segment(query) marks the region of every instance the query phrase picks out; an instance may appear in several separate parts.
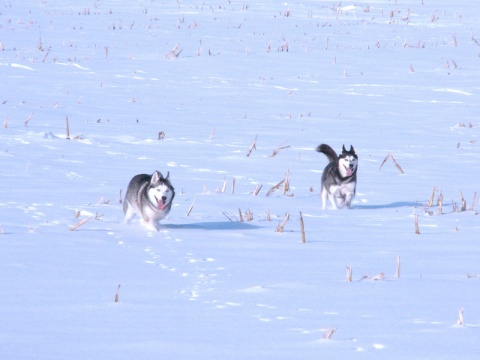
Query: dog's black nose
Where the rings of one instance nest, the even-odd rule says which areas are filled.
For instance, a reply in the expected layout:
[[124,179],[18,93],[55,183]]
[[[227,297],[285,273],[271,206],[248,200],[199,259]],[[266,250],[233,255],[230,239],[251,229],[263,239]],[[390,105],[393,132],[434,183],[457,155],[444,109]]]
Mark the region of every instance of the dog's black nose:
[[167,199],[165,196],[162,196],[161,198],[164,203]]
[[353,164],[349,164],[349,166],[352,170],[354,166]]

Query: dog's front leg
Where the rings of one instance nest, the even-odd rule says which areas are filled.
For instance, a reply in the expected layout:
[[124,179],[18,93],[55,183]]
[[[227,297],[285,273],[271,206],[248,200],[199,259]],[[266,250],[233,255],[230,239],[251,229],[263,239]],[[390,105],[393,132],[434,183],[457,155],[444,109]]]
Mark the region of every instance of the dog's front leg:
[[353,200],[354,196],[354,194],[352,193],[347,193],[345,196],[345,200],[344,205],[349,208],[350,208],[352,200]]

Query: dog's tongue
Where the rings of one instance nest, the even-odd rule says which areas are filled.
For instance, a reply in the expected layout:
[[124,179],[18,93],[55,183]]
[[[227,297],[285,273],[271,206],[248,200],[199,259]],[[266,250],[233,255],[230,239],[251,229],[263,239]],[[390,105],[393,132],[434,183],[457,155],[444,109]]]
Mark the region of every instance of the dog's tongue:
[[155,198],[157,202],[157,207],[159,210],[163,210],[165,207],[165,205],[161,199],[159,201],[159,199],[155,197]]
[[347,176],[351,176],[352,174],[352,169],[349,167],[346,168],[347,174]]

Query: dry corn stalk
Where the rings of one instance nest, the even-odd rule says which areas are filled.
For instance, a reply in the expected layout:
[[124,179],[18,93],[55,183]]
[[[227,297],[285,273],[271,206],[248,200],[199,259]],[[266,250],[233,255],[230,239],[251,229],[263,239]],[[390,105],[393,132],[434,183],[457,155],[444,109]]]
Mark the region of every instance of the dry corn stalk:
[[193,202],[189,208],[186,214],[187,218],[189,216],[192,210],[196,200],[196,197]]
[[239,209],[239,214],[240,222],[243,222],[244,221],[242,212],[240,208]]
[[346,266],[346,281],[348,282],[352,282],[352,268],[348,266]]
[[336,328],[326,328],[322,336],[322,339],[331,339],[331,338],[336,331]]
[[268,191],[266,195],[267,197],[269,196],[276,190],[284,183],[285,179],[281,181],[275,185]]
[[396,278],[400,278],[400,269],[401,265],[400,260],[400,256],[397,257],[396,268],[396,272],[395,276]]
[[427,206],[432,207],[434,199],[435,191],[435,187],[433,187],[431,197],[430,195],[429,205]]
[[34,114],[34,112],[32,112],[29,116],[24,123],[25,128],[27,126],[29,121],[30,121]]
[[122,196],[122,189],[120,189],[119,196],[119,204],[122,204],[123,203]]
[[266,219],[267,221],[271,221],[270,211],[267,209],[266,212]]
[[210,136],[209,140],[212,140],[214,136],[216,128],[214,128]]
[[289,171],[288,169],[285,176],[285,180],[283,184],[283,195],[284,195],[290,190],[290,186]]
[[172,51],[166,54],[165,53],[165,58],[169,59],[173,59],[178,58],[178,57],[182,51],[182,49],[179,50],[179,44],[177,44],[172,50]]
[[302,243],[306,243],[306,239],[304,227],[304,223],[301,211],[300,213],[300,227],[302,239]]
[[235,181],[236,181],[234,177],[232,180],[232,194],[234,194],[235,188]]
[[462,207],[461,205],[461,211],[466,211],[467,206],[466,201],[463,196],[463,194],[460,190],[461,198]]
[[388,154],[385,158],[380,166],[380,171],[385,163],[390,157],[394,163],[394,164],[401,173],[404,174],[404,172],[400,165],[397,162],[391,153],[388,153]]
[[121,284],[119,284],[116,291],[114,301],[116,304],[119,300],[119,295],[118,293],[121,286]]
[[263,185],[257,185],[255,189],[253,194],[255,195],[253,196],[257,196],[261,189]]
[[163,140],[165,137],[165,133],[164,131],[160,131],[158,134],[158,140]]
[[438,214],[442,214],[443,202],[443,195],[440,191],[440,193],[437,200]]
[[227,180],[225,178],[224,182],[221,192],[224,193],[226,189],[227,184]]
[[415,230],[415,234],[420,234],[419,225],[418,214],[414,214],[414,218]]
[[66,116],[66,139],[70,140],[70,136],[69,123],[68,116]]
[[384,279],[385,277],[384,273],[382,271],[381,273],[377,275],[372,277],[371,279],[375,281]]
[[279,151],[283,149],[290,148],[290,145],[286,145],[288,146],[277,147],[276,150],[275,148],[271,156],[272,157],[276,156],[279,152]]
[[256,148],[256,143],[258,136],[259,135],[257,135],[254,140],[247,154],[247,157],[249,157],[254,148],[255,150]]
[[9,117],[7,117],[4,123],[4,128],[7,129],[8,127],[9,121]]
[[278,226],[277,227],[275,231],[278,232],[283,232],[284,228],[284,227],[286,223],[289,219],[289,213],[286,213],[286,215],[284,219],[280,225]]
[[456,325],[461,326],[465,325],[464,324],[463,312],[463,308],[462,307],[459,311],[458,317]]
[[474,196],[472,202],[472,204],[470,210],[473,211],[474,211],[475,204],[476,200],[476,197],[477,195],[475,191]]
[[71,231],[77,230],[76,229],[84,224],[93,218],[93,216],[92,216],[90,217],[89,217],[80,221],[80,222],[73,226],[68,229]]

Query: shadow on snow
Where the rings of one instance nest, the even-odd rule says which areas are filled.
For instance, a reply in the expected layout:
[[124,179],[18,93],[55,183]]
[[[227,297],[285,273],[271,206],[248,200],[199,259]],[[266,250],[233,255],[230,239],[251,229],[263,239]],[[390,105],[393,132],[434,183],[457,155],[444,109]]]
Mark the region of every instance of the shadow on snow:
[[250,224],[243,222],[238,221],[234,222],[229,222],[226,221],[222,222],[204,222],[181,224],[162,224],[160,228],[171,229],[188,229],[217,230],[251,230],[261,228],[261,227]]
[[417,201],[413,202],[411,201],[408,201],[404,202],[396,202],[388,204],[363,205],[360,205],[352,206],[352,209],[364,210],[379,209],[395,208],[408,207],[414,207],[418,206],[422,204],[422,202]]

